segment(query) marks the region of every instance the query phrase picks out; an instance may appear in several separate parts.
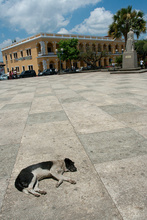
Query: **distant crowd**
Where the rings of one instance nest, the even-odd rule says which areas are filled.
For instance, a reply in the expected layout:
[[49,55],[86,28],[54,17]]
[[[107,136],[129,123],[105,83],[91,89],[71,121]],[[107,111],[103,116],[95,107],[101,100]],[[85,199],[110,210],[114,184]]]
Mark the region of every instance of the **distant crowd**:
[[16,69],[14,70],[13,70],[7,73],[8,79],[15,79],[19,76],[17,76],[17,72]]

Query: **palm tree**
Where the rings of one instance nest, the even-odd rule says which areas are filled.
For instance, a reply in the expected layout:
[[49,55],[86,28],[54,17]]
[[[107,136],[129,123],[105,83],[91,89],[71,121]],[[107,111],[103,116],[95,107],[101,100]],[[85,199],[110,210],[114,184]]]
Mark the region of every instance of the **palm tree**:
[[123,8],[118,11],[117,12],[113,17],[113,23],[109,26],[108,35],[114,38],[119,38],[123,36],[125,40],[125,45],[127,41],[127,33],[129,32],[130,28],[132,28],[138,39],[141,33],[146,33],[146,21],[142,18],[144,17],[144,13],[142,11],[138,11],[134,10],[132,12],[132,6],[128,6],[127,8]]

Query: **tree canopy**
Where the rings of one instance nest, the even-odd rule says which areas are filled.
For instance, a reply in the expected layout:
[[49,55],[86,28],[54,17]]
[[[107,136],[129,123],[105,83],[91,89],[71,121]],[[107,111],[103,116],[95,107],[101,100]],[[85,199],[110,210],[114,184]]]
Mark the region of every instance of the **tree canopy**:
[[125,44],[127,40],[127,33],[129,32],[130,28],[132,28],[138,39],[141,33],[146,33],[146,22],[143,17],[144,17],[144,13],[142,11],[132,10],[132,6],[128,6],[127,8],[123,8],[117,11],[117,12],[113,17],[113,23],[109,26],[108,35],[113,37],[114,38],[119,38],[123,36],[125,40]]
[[139,57],[142,57],[142,59],[146,59],[145,58],[147,55],[147,40],[139,40],[135,42],[135,50],[136,50]]
[[89,49],[89,50],[85,52],[81,52],[79,56],[79,60],[81,60],[85,62],[86,64],[90,66],[94,69],[97,67],[96,63],[101,60],[102,57],[106,57],[107,56],[107,52],[106,51],[98,52],[93,52],[93,51]]
[[[72,39],[62,40],[58,43],[59,47],[58,52],[59,50],[60,56],[59,54],[57,55],[61,57],[61,60],[66,61],[64,60],[68,61],[69,59],[71,65],[71,60],[76,60],[78,59],[79,51],[77,48],[78,43],[78,39],[74,39],[74,38]],[[63,53],[61,52],[61,48],[63,48]]]

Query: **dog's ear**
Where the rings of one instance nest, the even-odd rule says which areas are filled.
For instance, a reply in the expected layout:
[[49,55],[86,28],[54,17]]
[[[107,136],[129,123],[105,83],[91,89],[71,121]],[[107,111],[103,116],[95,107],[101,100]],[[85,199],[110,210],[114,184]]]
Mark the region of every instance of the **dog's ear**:
[[68,158],[65,158],[65,160],[64,158],[65,164],[69,165],[67,164],[71,164],[72,161]]
[[68,171],[74,172],[78,170],[77,169],[74,165],[74,162],[68,158],[66,158],[64,159],[65,165]]

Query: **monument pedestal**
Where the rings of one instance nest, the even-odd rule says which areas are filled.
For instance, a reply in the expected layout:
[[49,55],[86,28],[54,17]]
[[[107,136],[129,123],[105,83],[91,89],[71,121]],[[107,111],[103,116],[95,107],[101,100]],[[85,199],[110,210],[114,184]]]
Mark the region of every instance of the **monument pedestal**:
[[138,67],[137,52],[135,51],[128,51],[130,52],[124,51],[123,55],[123,59],[122,68],[125,69],[133,69]]

